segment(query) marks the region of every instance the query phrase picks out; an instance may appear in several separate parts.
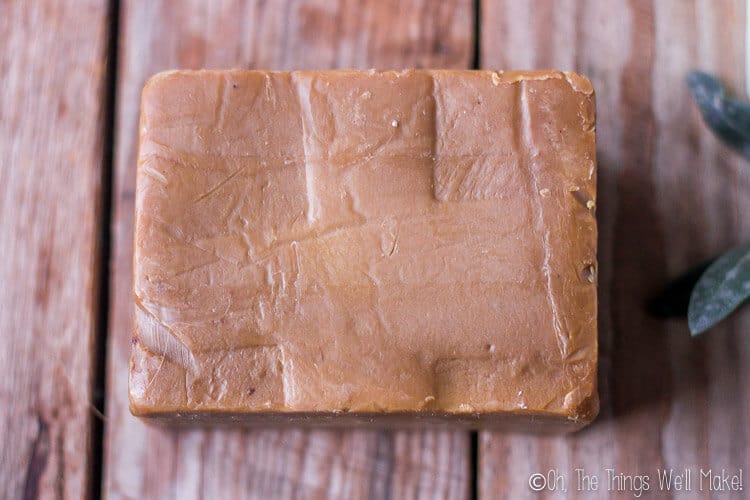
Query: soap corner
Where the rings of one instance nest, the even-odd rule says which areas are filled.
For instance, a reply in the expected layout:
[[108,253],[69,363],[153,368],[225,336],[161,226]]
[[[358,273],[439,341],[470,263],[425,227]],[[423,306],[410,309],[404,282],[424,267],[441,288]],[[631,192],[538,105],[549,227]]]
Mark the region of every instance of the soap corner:
[[597,388],[593,385],[586,388],[578,388],[568,394],[568,396],[573,392],[577,393],[576,401],[568,403],[568,397],[566,396],[565,403],[568,420],[581,423],[587,425],[595,420],[600,411],[600,402]]
[[590,97],[593,97],[595,93],[593,85],[590,79],[585,75],[570,71],[563,72],[566,80],[574,91],[581,93]]

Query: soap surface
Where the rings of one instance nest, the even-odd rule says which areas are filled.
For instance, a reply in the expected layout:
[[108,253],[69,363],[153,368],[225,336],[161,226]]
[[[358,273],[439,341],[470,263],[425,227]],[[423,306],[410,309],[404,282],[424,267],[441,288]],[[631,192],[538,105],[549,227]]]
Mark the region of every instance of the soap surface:
[[595,110],[593,88],[586,78],[568,72],[419,71],[235,71],[167,71],[149,79],[142,96],[136,200],[134,275],[135,319],[129,389],[132,414],[175,422],[218,422],[404,425],[430,421],[541,432],[578,429],[598,413],[597,366]]

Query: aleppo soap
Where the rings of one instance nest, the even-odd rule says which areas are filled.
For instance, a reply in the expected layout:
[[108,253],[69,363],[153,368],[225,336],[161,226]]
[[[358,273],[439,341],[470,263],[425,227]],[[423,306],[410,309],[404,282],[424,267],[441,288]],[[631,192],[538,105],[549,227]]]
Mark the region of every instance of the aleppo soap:
[[129,387],[132,413],[173,423],[197,423],[419,425],[426,422],[538,432],[575,430],[591,421],[598,411],[597,381],[595,94],[589,81],[573,73],[464,71],[316,71],[279,72],[239,71],[178,71],[158,74],[147,82],[142,96],[135,224],[135,319]]

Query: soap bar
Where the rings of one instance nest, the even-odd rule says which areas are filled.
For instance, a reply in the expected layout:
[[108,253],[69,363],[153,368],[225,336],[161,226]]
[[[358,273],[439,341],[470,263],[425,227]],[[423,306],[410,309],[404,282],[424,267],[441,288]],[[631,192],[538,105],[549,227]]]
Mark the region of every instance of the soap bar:
[[555,71],[280,71],[168,71],[152,77],[143,88],[136,192],[134,276],[135,323],[129,379],[130,409],[136,415],[168,423],[411,426],[434,423],[535,432],[563,432],[580,428],[597,415],[597,314],[595,106],[592,84],[583,76]]

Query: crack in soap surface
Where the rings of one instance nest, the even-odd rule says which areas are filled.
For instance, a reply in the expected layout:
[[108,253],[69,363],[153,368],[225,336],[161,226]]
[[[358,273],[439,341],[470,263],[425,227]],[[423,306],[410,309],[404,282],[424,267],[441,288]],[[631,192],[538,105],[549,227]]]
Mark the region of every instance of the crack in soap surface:
[[136,298],[136,310],[139,339],[149,350],[170,360],[186,370],[197,371],[197,363],[191,350],[175,332],[153,312],[148,309],[144,303]]

